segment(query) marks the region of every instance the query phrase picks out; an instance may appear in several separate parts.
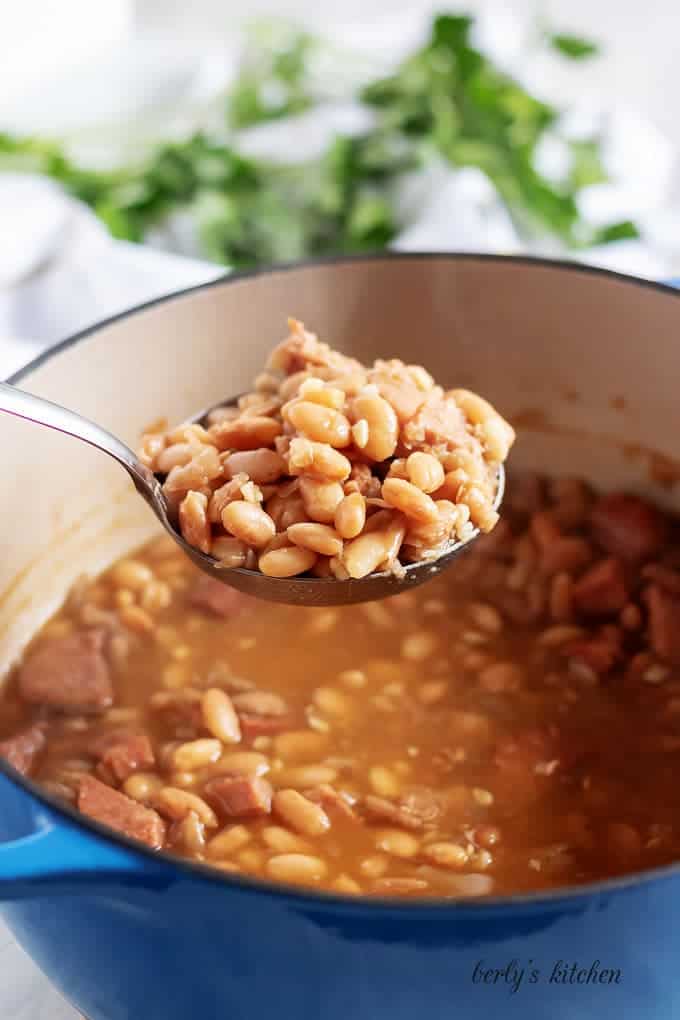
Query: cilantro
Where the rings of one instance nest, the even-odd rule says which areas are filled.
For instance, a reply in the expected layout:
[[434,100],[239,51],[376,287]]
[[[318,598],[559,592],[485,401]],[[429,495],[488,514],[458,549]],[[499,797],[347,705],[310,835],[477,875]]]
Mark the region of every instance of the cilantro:
[[572,60],[581,60],[590,58],[599,54],[599,46],[592,41],[578,36],[559,33],[548,36],[551,45],[555,50]]

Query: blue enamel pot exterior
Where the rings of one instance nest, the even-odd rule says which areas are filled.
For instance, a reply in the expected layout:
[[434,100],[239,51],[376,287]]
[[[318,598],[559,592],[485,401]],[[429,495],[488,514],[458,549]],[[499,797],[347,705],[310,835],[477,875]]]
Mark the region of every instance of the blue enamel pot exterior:
[[230,881],[119,845],[34,802],[6,777],[0,778],[3,817],[15,815],[32,826],[32,834],[0,849],[0,893],[3,915],[19,941],[60,990],[91,1020],[189,1020],[193,1017],[257,1020],[275,1015],[290,1020],[387,1020],[504,1018],[508,1020],[599,1020],[609,1014],[632,1020],[676,1020],[680,991],[676,936],[680,889],[678,876],[623,884],[618,888],[531,900],[408,906],[307,895]]
[[[41,796],[34,785],[0,763],[0,911],[19,942],[65,996],[89,1020],[374,1020],[600,1020],[609,1014],[625,1020],[676,1020],[680,1015],[679,868],[546,895],[475,901],[404,903],[336,897],[245,880],[147,851]],[[55,395],[61,381],[39,373],[80,348],[80,360],[115,367],[124,355],[128,334],[141,326],[129,342],[139,352],[138,378],[145,373],[143,344],[176,343],[173,372],[183,373],[182,359],[206,359],[208,348],[185,353],[185,337],[194,330],[220,332],[229,321],[239,321],[246,378],[278,334],[271,324],[302,305],[304,316],[337,344],[346,336],[372,333],[385,316],[394,341],[385,348],[416,360],[432,365],[426,345],[446,348],[461,324],[446,316],[454,303],[465,331],[476,339],[472,354],[462,343],[457,349],[463,382],[496,373],[486,391],[503,407],[537,406],[543,378],[552,411],[568,423],[610,397],[602,379],[612,382],[611,394],[647,394],[657,369],[668,380],[680,329],[680,301],[669,288],[552,263],[460,256],[383,257],[345,260],[227,280],[154,305],[82,336],[23,375],[18,384]],[[485,337],[502,327],[509,338],[500,366],[481,349]],[[661,383],[654,398],[661,428],[671,420],[674,389]],[[572,446],[543,451],[541,438],[531,447],[530,462],[575,455]],[[621,355],[602,368],[583,315],[605,346]],[[660,338],[656,370],[644,350],[649,328]],[[510,377],[524,381],[525,390],[503,402],[503,388]],[[556,394],[587,375],[579,400]],[[617,419],[605,409],[602,424],[613,435]],[[184,397],[190,407],[197,394],[188,383]],[[93,386],[117,386],[102,373]],[[412,335],[424,315],[429,323],[424,333]],[[247,334],[264,339],[251,352]],[[583,457],[588,473],[598,473],[597,464]],[[549,351],[551,328],[562,339]],[[573,331],[575,348],[563,350]],[[179,322],[177,339],[168,324]]]

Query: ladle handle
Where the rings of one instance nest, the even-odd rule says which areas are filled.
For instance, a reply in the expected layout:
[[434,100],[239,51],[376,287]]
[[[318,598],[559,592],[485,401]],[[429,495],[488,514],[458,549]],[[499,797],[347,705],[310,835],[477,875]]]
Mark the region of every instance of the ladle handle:
[[137,457],[131,449],[105,429],[77,413],[48,400],[19,389],[7,383],[0,383],[0,411],[4,412],[47,427],[81,440],[111,456],[128,472],[137,490],[149,503],[158,484],[153,474]]

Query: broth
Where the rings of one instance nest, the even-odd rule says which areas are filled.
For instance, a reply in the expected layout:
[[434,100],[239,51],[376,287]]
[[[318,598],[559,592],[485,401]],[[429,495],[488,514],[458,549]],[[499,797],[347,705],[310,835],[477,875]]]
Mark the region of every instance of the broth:
[[591,881],[672,862],[680,855],[680,828],[674,790],[680,758],[680,554],[675,523],[633,496],[594,497],[582,483],[518,479],[507,495],[505,520],[431,584],[384,602],[337,608],[306,609],[256,602],[201,576],[168,539],[159,539],[72,594],[61,612],[38,634],[8,686],[0,715],[1,752],[53,793],[148,844],[232,872],[364,895],[446,897],[524,892]]

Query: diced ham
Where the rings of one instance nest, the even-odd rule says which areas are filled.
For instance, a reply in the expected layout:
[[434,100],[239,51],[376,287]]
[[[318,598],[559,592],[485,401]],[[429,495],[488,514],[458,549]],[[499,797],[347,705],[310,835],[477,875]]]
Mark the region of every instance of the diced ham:
[[369,382],[377,387],[379,393],[394,409],[400,424],[404,424],[413,418],[426,399],[428,393],[417,385],[407,366],[397,360],[383,361],[377,362],[368,375]]
[[330,784],[324,783],[304,792],[304,796],[314,803],[320,804],[327,813],[335,813],[352,822],[359,822],[359,817],[349,801],[343,794]]
[[573,643],[569,647],[570,656],[574,661],[582,663],[597,675],[604,675],[612,669],[617,660],[616,649],[608,642],[600,638],[594,638]]
[[589,518],[592,536],[604,550],[626,562],[641,563],[655,557],[665,544],[668,534],[668,521],[659,510],[641,498],[623,493],[611,493],[600,498],[593,507]]
[[680,596],[680,572],[665,564],[659,563],[649,563],[642,568],[641,574],[644,579],[657,584],[666,591],[673,595]]
[[576,662],[581,662],[597,675],[603,675],[607,673],[620,661],[622,656],[621,637],[616,628],[604,629],[589,637],[570,642],[563,648],[563,652]]
[[552,513],[547,510],[542,510],[533,514],[530,521],[530,533],[532,538],[539,550],[543,550],[562,539],[562,531]]
[[330,369],[334,375],[340,376],[358,373],[365,374],[365,369],[358,361],[330,348],[328,344],[319,341],[315,334],[305,330],[303,323],[297,320],[289,319],[290,335],[273,350],[267,362],[267,367],[270,371],[281,372],[289,375],[305,370],[311,370],[312,374],[316,374],[315,369]]
[[203,719],[201,706],[202,698],[201,692],[193,688],[157,691],[152,694],[149,703],[151,711],[158,714],[167,725],[186,725],[199,729],[202,725]]
[[113,729],[95,729],[92,736],[86,732],[84,735],[83,753],[93,758],[101,758],[104,753],[115,744],[120,744],[130,736],[133,736],[134,731],[127,726],[117,726]]
[[423,828],[423,819],[418,815],[408,810],[404,807],[385,798],[373,795],[367,795],[363,801],[363,812],[368,821],[386,822],[412,830],[417,830]]
[[269,814],[271,810],[272,792],[271,784],[261,777],[233,776],[226,775],[212,780],[203,788],[205,793],[223,814],[231,818],[248,818]]
[[140,804],[89,775],[84,775],[80,782],[78,802],[79,810],[90,817],[145,844],[154,849],[160,849],[164,843],[166,831],[165,823],[157,812]]
[[123,782],[134,772],[139,769],[144,769],[153,767],[155,763],[154,751],[148,736],[138,734],[129,736],[114,743],[103,753],[101,760],[119,782]]
[[85,754],[89,755],[96,758],[101,758],[114,744],[121,743],[133,736],[134,732],[128,727],[120,727],[112,729],[107,729],[103,731],[95,732],[93,736],[88,739],[83,749]]
[[[626,668],[627,677],[637,683],[646,671],[656,663],[656,659],[654,655],[651,651],[641,651],[634,654],[628,662]],[[664,696],[666,696],[666,692],[664,688],[660,688]]]
[[541,552],[540,565],[542,572],[550,577],[561,572],[575,573],[593,561],[593,551],[589,543],[583,538],[567,536],[563,536],[543,548]]
[[493,604],[511,622],[522,626],[535,624],[542,620],[548,607],[548,589],[544,578],[534,577],[527,585],[524,591],[514,591],[503,587],[501,581],[493,590]]
[[467,437],[467,427],[465,415],[453,398],[445,399],[438,393],[428,396],[415,415],[401,428],[400,442],[405,451],[428,449],[434,446],[451,449],[464,445]]
[[104,629],[93,629],[72,634],[43,643],[27,660],[20,670],[18,683],[21,696],[26,701],[66,712],[86,713],[102,711],[111,705],[113,700],[113,691],[110,668],[103,651],[106,637]]
[[36,758],[45,746],[46,741],[45,724],[37,723],[0,742],[0,756],[6,759],[16,770],[25,775],[29,774]]
[[246,609],[256,605],[258,601],[213,578],[206,575],[199,578],[189,596],[189,601],[192,606],[224,619],[229,619],[239,614]]
[[531,516],[529,529],[534,545],[538,551],[541,572],[549,577],[561,572],[573,573],[588,565],[593,560],[593,551],[589,543],[583,538],[571,536],[565,536],[552,510],[540,510]]
[[574,604],[577,610],[587,615],[595,616],[616,614],[627,604],[629,594],[625,570],[620,560],[611,557],[602,560],[590,567],[575,584],[572,593]]
[[399,386],[387,381],[377,383],[379,393],[393,408],[400,423],[403,424],[412,420],[423,403],[425,394],[414,385],[404,386]]
[[245,740],[253,739],[259,736],[266,736],[279,734],[296,728],[295,720],[289,715],[267,716],[248,713],[239,713],[239,719],[242,737]]
[[680,598],[663,589],[659,584],[650,584],[643,593],[643,599],[647,606],[649,618],[649,640],[654,653],[661,659],[674,665],[680,665]]
[[556,478],[551,485],[551,497],[554,502],[553,513],[558,523],[563,529],[568,530],[581,527],[587,521],[592,503],[593,497],[589,487],[580,479],[567,476]]

